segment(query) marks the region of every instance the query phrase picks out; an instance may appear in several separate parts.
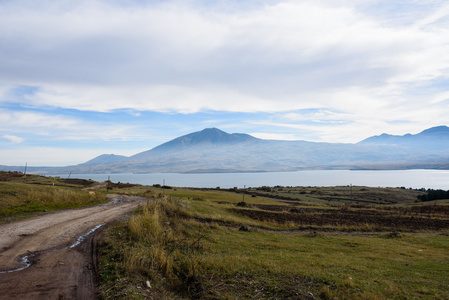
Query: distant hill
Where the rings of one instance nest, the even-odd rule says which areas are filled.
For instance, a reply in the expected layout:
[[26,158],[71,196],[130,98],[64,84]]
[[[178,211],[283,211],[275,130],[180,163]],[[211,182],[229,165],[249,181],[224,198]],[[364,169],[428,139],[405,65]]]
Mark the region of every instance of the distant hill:
[[[417,135],[408,134],[401,136],[385,134],[368,138],[356,144],[330,143],[322,143],[303,141],[290,141],[268,140],[259,139],[247,134],[237,133],[230,134],[216,128],[209,128],[173,139],[154,148],[129,157],[110,154],[101,155],[85,163],[73,166],[57,168],[29,168],[30,172],[39,172],[48,174],[79,173],[149,173],[166,172],[187,173],[210,172],[252,172],[275,171],[291,171],[311,169],[399,169],[422,168],[449,169],[449,128],[445,126],[439,126],[425,130]],[[14,167],[0,166],[1,170],[15,170]],[[23,166],[16,169],[22,170]]]
[[89,165],[100,164],[111,163],[120,161],[128,159],[128,157],[120,155],[108,154],[104,154],[99,156],[98,156],[93,159],[86,162],[82,165]]
[[206,129],[176,138],[152,149],[135,155],[130,157],[131,160],[135,159],[138,160],[144,159],[147,157],[151,157],[155,154],[164,154],[187,150],[189,149],[201,147],[219,147],[239,144],[257,141],[258,139],[247,134],[234,133],[232,134],[227,133],[216,128],[206,128]]
[[384,133],[382,135],[370,137],[358,143],[358,144],[393,145],[404,147],[430,150],[434,151],[449,150],[449,127],[445,126],[439,126],[431,128],[425,130],[420,133],[414,135],[409,133],[404,135],[391,135]]

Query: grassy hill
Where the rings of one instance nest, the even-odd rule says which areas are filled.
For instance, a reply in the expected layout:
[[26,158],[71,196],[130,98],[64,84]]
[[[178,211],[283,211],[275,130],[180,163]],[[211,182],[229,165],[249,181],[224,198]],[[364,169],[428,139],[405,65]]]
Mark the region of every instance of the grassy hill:
[[263,187],[245,190],[199,189],[137,186],[125,189],[114,189],[118,192],[144,195],[155,199],[128,220],[106,229],[99,247],[99,266],[100,294],[102,298],[147,299],[404,299],[448,299],[447,279],[449,275],[449,200],[421,203],[416,198],[423,191],[359,187]]
[[0,171],[0,223],[7,222],[53,210],[72,208],[94,205],[107,201],[105,193],[82,190],[89,187],[97,183],[91,180],[75,179],[67,179],[34,175],[25,175],[20,172],[4,172]]
[[12,221],[51,210],[93,205],[106,200],[105,193],[135,194],[155,199],[143,206],[130,217],[106,228],[98,245],[98,267],[99,297],[105,299],[354,299],[448,299],[447,279],[449,275],[449,199],[421,202],[417,198],[425,192],[401,188],[374,188],[354,186],[320,187],[262,187],[246,189],[200,189],[147,186],[113,183],[96,190],[85,190],[97,183],[90,180],[68,179],[27,175],[16,172],[0,172],[0,222]]

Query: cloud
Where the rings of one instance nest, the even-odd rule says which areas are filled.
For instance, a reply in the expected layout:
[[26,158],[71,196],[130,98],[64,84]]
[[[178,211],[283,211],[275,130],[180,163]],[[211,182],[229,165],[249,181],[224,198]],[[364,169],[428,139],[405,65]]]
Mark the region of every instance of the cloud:
[[23,142],[24,141],[23,138],[17,136],[11,135],[3,135],[3,138],[11,142],[11,143],[18,144]]
[[142,129],[138,130],[135,125],[125,124],[118,124],[112,120],[110,121],[104,121],[105,117],[101,120],[96,121],[95,118],[91,119],[86,119],[82,117],[70,117],[66,115],[60,114],[45,113],[28,110],[19,111],[0,109],[0,133],[7,133],[4,138],[9,137],[10,141],[18,142],[19,138],[13,139],[15,133],[28,136],[28,140],[41,140],[41,142],[62,141],[123,141],[136,140],[148,138],[148,134],[142,132]]
[[[245,105],[243,100],[258,99],[265,102],[264,109],[273,110],[279,102],[285,103],[278,110],[293,106],[298,109],[310,93],[317,94],[316,99],[327,105],[319,96],[321,92],[342,91],[354,86],[372,88],[432,79],[446,75],[449,64],[449,30],[432,21],[418,20],[413,27],[386,27],[374,16],[358,11],[356,6],[334,6],[322,1],[282,1],[240,12],[222,12],[212,6],[202,7],[195,3],[182,5],[172,1],[154,5],[124,7],[100,1],[54,3],[37,7],[20,1],[21,6],[12,4],[3,9],[0,24],[4,29],[1,34],[4,71],[0,75],[4,81],[18,80],[23,84],[35,84],[42,88],[41,97],[28,99],[66,107],[84,97],[90,97],[96,104],[95,109],[107,110],[112,101],[114,106],[148,109],[164,106],[160,109],[186,111],[180,95],[187,91],[188,100],[192,102],[190,112],[213,108],[220,110],[219,101],[210,100],[210,94],[226,91],[241,96],[227,100],[242,110],[256,109],[258,104]],[[444,7],[427,17],[433,20],[447,16]],[[111,100],[109,89],[119,90],[115,100]],[[61,100],[55,103],[51,93],[55,93]],[[130,97],[125,96],[130,89],[134,90]]]
[[[308,130],[316,134],[319,141],[328,138],[354,141],[371,133],[411,131],[445,123],[449,112],[447,89],[449,73],[449,6],[442,1],[404,3],[398,2],[348,0],[330,1],[171,1],[41,1],[38,5],[30,0],[0,2],[0,104],[17,103],[29,109],[45,107],[91,112],[110,112],[127,109],[138,115],[145,111],[191,114],[210,111],[268,113],[276,117],[256,122],[304,132]],[[1,124],[13,130],[14,124],[27,124],[43,134],[50,128],[65,129],[67,138],[100,136],[101,132],[108,132],[103,138],[114,139],[128,135],[132,140],[136,128],[132,125],[119,125],[111,131],[112,126],[61,115],[23,112],[3,114]],[[263,132],[253,129],[263,135],[277,134],[298,135],[294,133]]]
[[308,110],[295,111],[284,113],[278,114],[276,117],[280,119],[283,119],[295,122],[302,121],[302,122],[307,121],[318,123],[329,124],[341,123],[345,123],[351,120],[351,116],[343,113],[326,109],[306,109]]
[[121,109],[131,109],[139,111],[159,111],[189,113],[193,113],[205,110],[232,111],[254,111],[257,106],[261,106],[260,110],[264,110],[267,106],[269,101],[252,95],[243,94],[233,90],[219,87],[213,89],[206,87],[202,89],[197,89],[186,86],[164,85],[152,85],[140,86],[136,85],[126,86],[113,86],[109,87],[86,85],[53,85],[49,88],[42,88],[27,97],[36,106],[46,106],[61,107],[85,111],[89,111],[108,112]]
[[4,130],[13,130],[19,128],[32,128],[38,130],[44,128],[64,129],[74,128],[79,125],[79,121],[75,119],[60,115],[54,115],[42,113],[31,111],[15,111],[0,109],[0,127]]

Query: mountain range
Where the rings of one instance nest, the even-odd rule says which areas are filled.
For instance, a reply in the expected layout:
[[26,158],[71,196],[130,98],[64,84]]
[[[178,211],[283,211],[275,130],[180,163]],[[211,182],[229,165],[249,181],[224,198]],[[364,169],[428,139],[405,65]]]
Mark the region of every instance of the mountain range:
[[415,135],[410,134],[406,134],[401,136],[397,135],[382,134],[382,135],[370,137],[358,143],[360,144],[376,144],[393,145],[415,149],[422,149],[434,151],[436,150],[443,151],[449,149],[449,128],[446,126],[439,126],[437,127],[429,128]]
[[[418,134],[408,134],[401,136],[385,134],[368,138],[355,144],[343,143],[331,143],[300,141],[284,141],[259,139],[247,134],[237,133],[230,134],[216,128],[209,128],[173,139],[154,148],[129,157],[111,154],[104,154],[86,162],[78,165],[64,167],[39,167],[29,168],[30,172],[45,174],[83,173],[87,174],[102,173],[147,173],[168,172],[187,173],[210,172],[252,172],[275,171],[292,171],[310,169],[407,169],[418,168],[449,169],[449,129],[446,125],[427,129]],[[24,167],[14,167],[0,166],[1,170],[22,170]]]

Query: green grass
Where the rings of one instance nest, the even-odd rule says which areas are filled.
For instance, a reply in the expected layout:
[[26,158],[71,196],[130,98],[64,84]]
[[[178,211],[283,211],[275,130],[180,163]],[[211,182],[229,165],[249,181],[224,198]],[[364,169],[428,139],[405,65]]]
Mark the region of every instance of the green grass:
[[98,183],[92,180],[88,180],[72,178],[48,177],[39,175],[31,174],[24,174],[20,172],[10,172],[0,171],[0,182],[7,182],[22,183],[36,185],[62,186],[66,187],[81,188],[88,187]]
[[0,223],[16,220],[50,210],[75,208],[99,204],[108,201],[103,192],[84,191],[82,188],[92,183],[85,181],[79,181],[83,185],[76,184],[76,179],[69,182],[56,178],[50,178],[36,175],[20,176],[14,176],[7,172],[2,172],[0,177],[4,180],[0,182]]
[[414,202],[417,196],[424,192],[409,189],[395,188],[378,188],[359,186],[335,186],[333,187],[274,187],[250,188],[246,190],[249,193],[253,193],[258,195],[288,199],[295,201],[318,203],[332,205],[341,205],[347,203],[355,203],[369,205],[374,205],[379,204],[383,205],[396,204],[410,204]]
[[[312,285],[303,287],[309,292],[316,294],[327,286],[331,295],[339,299],[343,297],[354,298],[373,297],[387,298],[404,297],[409,298],[421,294],[420,289],[426,288],[429,298],[447,298],[449,294],[446,288],[446,278],[449,274],[449,240],[441,235],[431,235],[409,236],[399,239],[393,239],[378,235],[368,237],[330,234],[311,235],[305,234],[283,234],[271,232],[243,232],[227,229],[209,229],[209,235],[213,237],[213,241],[209,241],[203,246],[210,250],[203,256],[202,266],[216,278],[231,280],[234,285],[238,285],[244,274],[261,285],[271,278],[277,278],[278,291],[266,291],[265,296],[274,297],[278,293],[294,294],[300,292],[301,287],[290,287],[292,278],[299,278]],[[215,285],[217,280],[208,283],[209,287]],[[226,288],[223,288],[223,297],[226,298]],[[248,291],[248,297],[252,296],[254,291]]]
[[[177,189],[164,190],[147,187],[134,187],[126,191],[163,199],[157,210],[153,208],[145,208],[127,222],[118,224],[107,230],[100,247],[100,258],[101,291],[103,298],[150,299],[299,299],[313,297],[317,299],[449,299],[447,280],[449,273],[449,240],[447,230],[435,232],[370,232],[368,224],[363,224],[367,229],[352,233],[338,231],[330,232],[316,228],[317,232],[296,229],[295,225],[255,220],[232,213],[229,209],[242,201],[242,194],[220,190]],[[279,200],[259,196],[245,198],[251,210],[260,210],[255,205],[287,205]],[[349,209],[379,210],[387,213],[390,206],[367,207]],[[320,200],[316,205],[312,200],[307,207],[326,208]],[[249,231],[238,230],[241,225],[249,226]],[[448,218],[445,213],[434,217]],[[151,282],[151,288],[146,287],[145,281]]]

